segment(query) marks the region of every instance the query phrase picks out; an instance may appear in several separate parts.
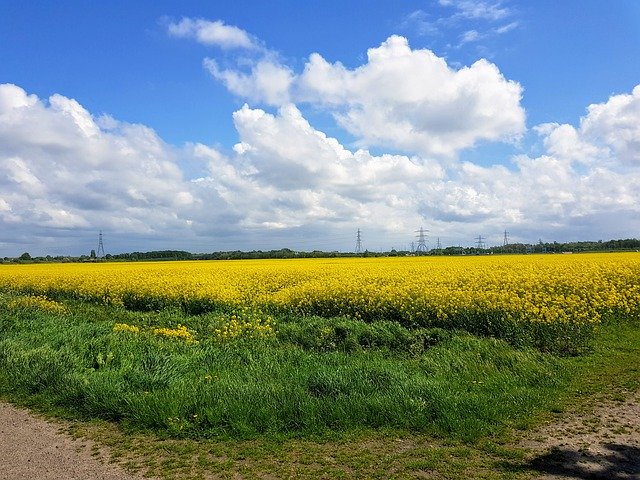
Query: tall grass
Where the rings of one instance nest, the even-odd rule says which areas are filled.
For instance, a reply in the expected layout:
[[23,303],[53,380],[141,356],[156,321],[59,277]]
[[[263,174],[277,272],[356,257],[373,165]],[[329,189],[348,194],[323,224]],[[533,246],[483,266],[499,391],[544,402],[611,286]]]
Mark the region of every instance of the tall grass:
[[[16,305],[8,294],[0,294],[0,393],[39,405],[60,408],[78,417],[114,420],[137,430],[152,430],[173,436],[252,438],[258,436],[294,437],[373,428],[401,429],[469,439],[493,433],[508,425],[526,421],[532,412],[554,401],[555,393],[566,377],[555,358],[527,348],[518,349],[500,340],[435,329],[408,329],[394,322],[361,322],[340,318],[277,318],[277,336],[238,336],[226,339],[216,335],[222,317],[215,314],[188,316],[180,311],[132,312],[119,307],[67,302],[64,309],[46,309],[39,305]],[[160,326],[171,332],[179,325],[186,326],[197,341],[189,342],[179,336],[153,334]],[[115,323],[136,328],[114,331]]]

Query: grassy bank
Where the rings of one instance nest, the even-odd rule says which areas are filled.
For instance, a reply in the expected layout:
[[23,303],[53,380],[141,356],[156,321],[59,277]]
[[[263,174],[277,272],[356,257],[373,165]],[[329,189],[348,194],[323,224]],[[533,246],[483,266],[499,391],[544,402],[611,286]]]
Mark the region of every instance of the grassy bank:
[[[188,317],[179,312],[141,313],[114,307],[69,303],[57,311],[50,304],[28,305],[6,298],[1,322],[0,384],[6,393],[45,405],[60,407],[79,417],[115,420],[134,430],[150,430],[173,436],[255,438],[264,435],[275,437],[304,436],[371,428],[396,428],[468,439],[492,433],[499,426],[520,421],[526,413],[551,402],[563,374],[556,359],[533,350],[515,349],[502,341],[436,329],[409,330],[393,322],[366,323],[341,319],[303,318],[281,319],[265,334],[264,327],[274,320],[259,322],[250,314],[233,316],[234,326],[216,324],[216,315]],[[202,334],[203,328],[212,330],[208,336]]]
[[596,333],[590,352],[577,357],[557,357],[527,348],[516,348],[503,341],[438,329],[408,329],[392,322],[359,322],[342,318],[294,317],[271,318],[241,311],[233,319],[214,313],[191,317],[178,311],[132,312],[121,307],[94,305],[73,301],[32,300],[6,293],[0,295],[0,394],[14,401],[92,423],[76,423],[75,433],[94,435],[114,444],[115,451],[139,467],[179,478],[195,478],[207,470],[223,477],[233,471],[250,477],[259,474],[316,478],[326,471],[326,478],[401,478],[423,472],[438,472],[444,479],[473,474],[473,478],[517,477],[528,473],[521,451],[503,447],[512,432],[526,427],[547,415],[580,406],[580,402],[601,394],[615,395],[639,388],[640,328],[630,322],[609,322]]

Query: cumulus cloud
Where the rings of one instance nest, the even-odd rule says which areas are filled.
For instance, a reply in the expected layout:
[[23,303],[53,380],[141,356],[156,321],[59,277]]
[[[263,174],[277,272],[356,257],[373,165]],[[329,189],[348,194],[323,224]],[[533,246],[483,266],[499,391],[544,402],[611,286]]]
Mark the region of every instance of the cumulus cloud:
[[312,54],[299,80],[300,96],[307,101],[324,105],[333,111],[339,124],[359,139],[362,146],[386,146],[426,156],[434,155],[453,156],[462,149],[471,147],[480,141],[513,140],[525,131],[525,113],[520,103],[522,87],[516,82],[505,79],[496,66],[485,60],[479,60],[470,66],[455,70],[449,67],[444,59],[425,49],[412,50],[404,37],[392,36],[378,47],[368,50],[368,63],[351,71],[339,63],[330,64],[318,54]]
[[454,157],[460,150],[471,147],[481,141],[510,141],[519,137],[525,130],[525,113],[520,103],[522,88],[517,82],[506,79],[495,65],[485,60],[479,60],[470,66],[456,70],[449,67],[444,59],[425,49],[411,49],[406,38],[393,35],[377,47],[367,51],[367,63],[354,69],[347,68],[339,62],[330,63],[317,53],[311,55],[301,74],[297,75],[272,57],[265,58],[253,65],[249,74],[236,69],[222,69],[214,59],[205,59],[205,67],[233,93],[253,102],[277,106],[292,102],[312,104],[333,114],[338,124],[357,139],[357,144],[363,148],[385,147],[423,156]]
[[[557,234],[562,239],[590,238],[594,234],[605,237],[601,221],[608,215],[622,215],[616,231],[608,221],[606,227],[610,235],[628,235],[630,226],[640,227],[640,210],[636,204],[635,192],[640,191],[640,171],[629,172],[624,159],[617,159],[608,149],[592,144],[582,127],[551,124],[541,125],[536,129],[542,138],[545,152],[539,156],[520,155],[514,158],[512,167],[497,165],[485,167],[468,162],[452,165],[399,155],[372,155],[365,150],[350,151],[336,140],[313,128],[295,105],[282,106],[276,115],[245,106],[233,115],[240,139],[232,158],[224,158],[213,150],[210,182],[225,185],[225,191],[221,193],[237,212],[245,212],[241,225],[251,228],[294,228],[320,224],[331,229],[347,229],[355,225],[381,232],[410,232],[423,222],[429,226],[433,236],[440,234],[470,239],[493,230],[497,238],[504,228],[509,228],[513,237],[529,241]],[[620,99],[613,97],[607,102],[590,108],[580,125],[589,125],[594,121],[591,112],[617,108]],[[623,150],[631,147],[619,145]]]
[[637,193],[640,189],[638,126],[640,114],[637,108],[640,90],[637,86],[631,94],[614,95],[607,102],[590,105],[587,109],[587,115],[581,119],[578,126],[550,124],[539,126],[538,131],[551,158],[521,159],[521,166],[532,177],[541,178],[541,168],[551,173],[546,183],[534,185],[544,195],[549,197],[549,216],[555,215],[553,222],[566,230],[575,232],[574,238],[584,238],[598,232],[598,238],[632,236],[640,227],[640,210],[637,205]]
[[536,126],[534,130],[543,137],[543,142],[547,152],[557,158],[580,163],[590,163],[597,159],[601,159],[606,155],[606,151],[586,141],[578,130],[571,125],[566,124],[549,123]]
[[3,229],[6,233],[16,227],[47,227],[64,230],[79,228],[114,228],[123,233],[153,232],[157,229],[178,228],[187,220],[176,215],[177,210],[195,201],[187,189],[188,185],[174,161],[175,153],[150,128],[110,120],[110,128],[100,128],[94,117],[74,100],[55,94],[45,102],[14,85],[0,85],[0,176]]
[[[525,241],[623,236],[640,229],[640,208],[637,203],[640,180],[637,158],[638,86],[629,94],[614,95],[604,103],[591,105],[577,125],[546,124],[535,127],[542,140],[543,154],[515,156],[511,165],[482,166],[469,162],[451,162],[424,155],[375,155],[364,149],[352,150],[311,125],[297,105],[288,102],[272,113],[246,104],[232,115],[239,141],[229,153],[201,143],[177,148],[164,143],[152,129],[106,117],[96,118],[76,101],[56,94],[44,101],[14,85],[0,85],[0,242],[10,254],[20,254],[26,242],[44,243],[103,230],[130,240],[124,245],[141,245],[133,239],[156,239],[158,247],[210,251],[219,248],[254,248],[257,237],[261,248],[324,248],[350,248],[352,240],[322,244],[322,236],[338,238],[338,232],[352,234],[358,227],[372,236],[403,238],[405,247],[412,239],[412,232],[422,224],[446,243],[471,244],[480,233],[491,243],[501,241],[501,232],[507,227],[513,240]],[[200,162],[208,174],[196,179],[185,178],[181,162]],[[344,102],[341,91],[327,93],[327,102]],[[293,232],[304,240],[292,246]],[[344,67],[344,76],[354,73]]]
[[539,125],[534,129],[543,136],[545,146],[549,152],[560,158],[565,158],[578,162],[591,162],[621,164],[628,167],[640,165],[640,90],[640,86],[636,86],[630,94],[612,95],[607,102],[588,106],[587,115],[582,118],[577,128],[567,124],[560,125],[555,123]]
[[235,26],[227,25],[223,22],[219,20],[213,21],[202,19],[183,18],[178,22],[170,22],[167,26],[167,30],[170,35],[177,37],[194,39],[202,44],[212,46],[217,46],[224,49],[239,49],[260,50],[261,47],[258,41],[245,31]]
[[[427,182],[442,176],[444,171],[437,165],[404,156],[387,155],[374,156],[365,151],[351,152],[334,139],[313,128],[294,105],[284,105],[275,115],[245,106],[233,115],[240,139],[233,153],[226,155],[209,146],[198,144],[179,149],[167,145],[148,127],[120,122],[110,117],[95,118],[74,100],[58,95],[43,101],[14,85],[1,85],[0,96],[3,100],[0,118],[0,242],[66,236],[72,231],[94,232],[101,229],[132,239],[146,237],[193,243],[199,236],[240,239],[247,230],[274,231],[327,225],[352,227],[354,221],[382,228],[411,228],[395,210],[417,182]],[[185,178],[179,165],[183,158],[208,164],[209,176],[191,180]],[[416,216],[409,206],[406,218]],[[391,219],[381,225],[379,218]]]
[[[374,156],[363,150],[352,152],[345,148],[336,140],[313,128],[294,105],[282,106],[276,115],[245,106],[234,114],[234,122],[241,141],[235,148],[236,156],[232,159],[225,159],[216,151],[200,146],[199,153],[210,158],[211,176],[208,180],[236,210],[245,212],[244,226],[290,228],[317,223],[329,222],[334,226],[352,226],[354,222],[375,226],[381,218],[394,219],[397,225],[404,215],[392,214],[393,206],[398,204],[398,198],[404,195],[408,197],[412,188],[418,183],[432,181],[443,176],[443,169],[437,164],[427,165],[405,156],[390,155]],[[407,216],[415,220],[416,213],[408,209]],[[403,222],[403,228],[412,228]]]
[[588,114],[581,122],[580,128],[585,138],[597,143],[607,145],[616,157],[625,162],[636,166],[640,165],[640,84],[633,89],[631,94],[614,95],[605,104],[593,104],[588,107]]
[[290,101],[290,90],[294,80],[294,74],[289,68],[272,59],[264,58],[251,65],[250,72],[246,73],[234,68],[221,68],[213,58],[205,58],[203,64],[213,77],[223,83],[228,90],[236,95],[252,101],[265,103],[269,105],[281,105]]
[[[525,113],[520,103],[523,88],[516,82],[505,78],[496,65],[483,59],[459,69],[450,68],[445,59],[426,49],[412,49],[404,36],[392,35],[377,47],[368,49],[366,63],[351,70],[339,62],[330,63],[317,53],[312,53],[300,74],[282,62],[276,52],[264,48],[257,58],[238,58],[234,65],[224,65],[212,57],[204,58],[203,66],[232,93],[253,103],[279,107],[288,103],[307,104],[330,112],[342,128],[355,137],[358,146],[365,148],[383,147],[423,156],[455,157],[460,150],[472,147],[481,141],[514,141],[525,132]],[[495,4],[471,2],[453,2],[454,6],[465,16],[497,19],[509,13]],[[204,20],[183,19],[179,24],[169,24],[170,34],[197,38],[198,32],[211,23]],[[470,29],[461,36],[461,43],[475,42],[485,34]]]
[[606,238],[632,236],[640,227],[640,209],[637,202],[637,194],[640,190],[640,171],[638,167],[637,125],[640,120],[637,104],[640,87],[636,87],[631,94],[614,95],[604,103],[590,105],[577,127],[566,124],[543,124],[534,128],[542,138],[544,153],[538,156],[519,155],[513,158],[514,169],[498,166],[484,167],[464,162],[447,182],[431,184],[429,192],[420,206],[425,216],[433,218],[436,225],[442,222],[443,229],[455,224],[459,232],[476,230],[476,236],[489,228],[499,232],[501,225],[531,238],[555,235],[567,239]]

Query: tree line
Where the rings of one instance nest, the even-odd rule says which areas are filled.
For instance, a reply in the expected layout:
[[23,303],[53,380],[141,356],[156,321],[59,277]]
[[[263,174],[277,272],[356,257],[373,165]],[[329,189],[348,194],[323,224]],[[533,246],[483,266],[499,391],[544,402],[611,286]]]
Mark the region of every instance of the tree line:
[[403,250],[395,250],[376,252],[366,250],[362,253],[317,250],[309,251],[297,251],[287,248],[264,251],[260,250],[246,251],[237,250],[231,251],[217,251],[209,253],[195,253],[179,250],[160,250],[114,254],[107,254],[102,258],[97,258],[93,250],[90,255],[70,256],[40,256],[32,257],[27,251],[18,257],[3,257],[2,263],[88,262],[107,261],[166,261],[189,260],[223,260],[309,258],[366,257],[425,255],[429,256],[444,255],[523,254],[543,254],[595,252],[640,251],[640,240],[634,238],[603,241],[547,242],[540,241],[535,244],[516,243],[485,248],[453,246],[437,249],[431,249],[425,252],[414,252]]

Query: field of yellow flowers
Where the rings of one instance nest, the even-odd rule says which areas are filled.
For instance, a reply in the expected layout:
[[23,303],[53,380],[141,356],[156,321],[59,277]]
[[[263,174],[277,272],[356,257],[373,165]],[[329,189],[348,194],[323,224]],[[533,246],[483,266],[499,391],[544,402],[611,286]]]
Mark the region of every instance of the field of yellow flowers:
[[180,437],[215,437],[250,438],[315,435],[383,428],[473,440],[528,421],[537,412],[561,408],[567,394],[594,387],[594,379],[607,378],[604,384],[639,385],[637,368],[640,345],[640,253],[611,253],[605,254],[366,258],[63,264],[0,264],[0,394],[66,410],[68,414],[126,423],[128,427]]
[[640,254],[634,253],[601,254],[451,257],[421,257],[228,261],[0,265],[0,289],[57,299],[72,297],[88,301],[119,305],[134,310],[160,310],[164,308],[180,308],[190,314],[247,309],[271,315],[346,317],[364,321],[391,320],[408,327],[432,327],[455,328],[553,349],[560,340],[569,349],[572,342],[580,342],[605,318],[637,317],[640,310]]

